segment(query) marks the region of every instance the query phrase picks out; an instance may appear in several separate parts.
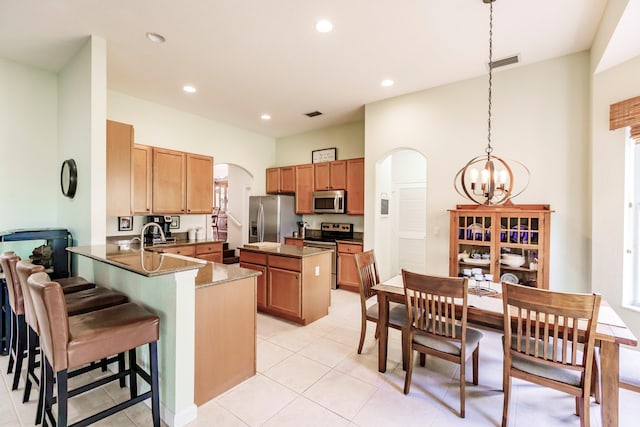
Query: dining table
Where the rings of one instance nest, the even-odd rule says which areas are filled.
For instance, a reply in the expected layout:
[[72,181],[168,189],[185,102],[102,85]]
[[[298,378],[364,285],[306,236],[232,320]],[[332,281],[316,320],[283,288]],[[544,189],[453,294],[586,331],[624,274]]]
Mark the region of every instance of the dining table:
[[[600,349],[601,375],[601,409],[602,425],[606,427],[617,427],[619,412],[619,359],[620,345],[637,346],[638,341],[632,332],[608,303],[602,298],[596,330],[596,343]],[[503,302],[501,296],[501,285],[497,283],[489,284],[488,288],[494,291],[494,295],[484,295],[474,292],[476,285],[475,280],[469,280],[469,292],[467,302],[467,318],[468,322],[504,332]],[[378,371],[382,373],[386,372],[388,339],[388,324],[389,302],[405,303],[405,296],[401,274],[372,287],[378,295],[379,315]]]

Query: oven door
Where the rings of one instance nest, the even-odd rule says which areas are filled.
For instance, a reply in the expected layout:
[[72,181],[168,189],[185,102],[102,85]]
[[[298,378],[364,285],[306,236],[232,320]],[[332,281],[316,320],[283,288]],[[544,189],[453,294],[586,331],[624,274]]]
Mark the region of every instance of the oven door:
[[329,249],[333,251],[331,259],[331,288],[336,290],[337,286],[336,277],[337,255],[337,246],[336,242],[327,242],[321,241],[303,240],[303,246],[320,248],[325,249]]

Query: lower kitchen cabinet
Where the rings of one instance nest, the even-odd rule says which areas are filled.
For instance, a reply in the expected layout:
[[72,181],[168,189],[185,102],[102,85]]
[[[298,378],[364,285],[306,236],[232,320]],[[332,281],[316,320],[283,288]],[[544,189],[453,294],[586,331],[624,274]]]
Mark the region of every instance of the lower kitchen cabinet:
[[332,252],[326,251],[316,255],[300,257],[269,254],[265,251],[240,248],[240,266],[264,273],[257,280],[257,307],[259,311],[271,314],[305,325],[327,315],[331,296],[330,292],[331,280],[330,276]]
[[270,309],[279,311],[284,314],[296,317],[301,317],[301,277],[299,272],[270,267],[268,270],[268,280],[270,285],[268,289],[268,304]]
[[342,243],[338,242],[337,249],[338,253],[337,274],[337,283],[340,289],[348,290],[355,292],[359,292],[359,281],[357,269],[355,262],[355,254],[363,251],[363,247],[361,244],[351,243]]
[[214,242],[210,243],[203,243],[195,245],[195,257],[201,259],[213,262],[222,263],[223,261],[223,250],[221,242]]

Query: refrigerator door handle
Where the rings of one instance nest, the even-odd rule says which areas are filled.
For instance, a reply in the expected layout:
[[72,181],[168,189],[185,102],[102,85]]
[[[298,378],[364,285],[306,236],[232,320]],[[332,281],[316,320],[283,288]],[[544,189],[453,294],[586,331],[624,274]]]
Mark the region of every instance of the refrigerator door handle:
[[258,242],[263,242],[264,240],[264,208],[262,203],[261,203],[258,209],[258,216],[257,220],[258,232]]

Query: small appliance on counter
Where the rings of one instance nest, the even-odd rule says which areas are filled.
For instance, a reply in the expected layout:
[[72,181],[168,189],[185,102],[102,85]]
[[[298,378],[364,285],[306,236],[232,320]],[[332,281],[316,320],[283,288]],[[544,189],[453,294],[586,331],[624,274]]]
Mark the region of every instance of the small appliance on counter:
[[[162,229],[166,238],[171,237],[170,225],[171,225],[171,215],[149,215],[146,219],[146,223],[150,223],[153,222],[158,224]],[[149,244],[157,243],[161,241],[161,236],[157,227],[149,227],[145,234],[145,243],[151,243]]]

